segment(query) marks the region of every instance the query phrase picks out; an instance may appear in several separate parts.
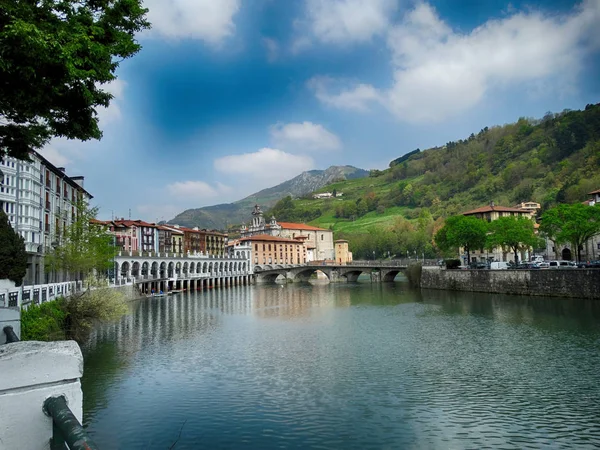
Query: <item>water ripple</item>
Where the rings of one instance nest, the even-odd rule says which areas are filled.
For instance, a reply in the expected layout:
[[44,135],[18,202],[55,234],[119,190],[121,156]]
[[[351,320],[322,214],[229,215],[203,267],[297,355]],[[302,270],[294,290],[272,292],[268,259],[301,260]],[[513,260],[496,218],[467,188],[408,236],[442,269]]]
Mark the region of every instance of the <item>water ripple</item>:
[[369,283],[357,286],[271,287],[242,287],[139,301],[122,323],[97,329],[85,349],[84,423],[101,448],[168,449],[184,426],[176,448],[507,448],[592,448],[600,446],[600,384],[600,306],[559,299],[550,300],[449,293],[424,294],[407,291],[401,283],[379,289]]

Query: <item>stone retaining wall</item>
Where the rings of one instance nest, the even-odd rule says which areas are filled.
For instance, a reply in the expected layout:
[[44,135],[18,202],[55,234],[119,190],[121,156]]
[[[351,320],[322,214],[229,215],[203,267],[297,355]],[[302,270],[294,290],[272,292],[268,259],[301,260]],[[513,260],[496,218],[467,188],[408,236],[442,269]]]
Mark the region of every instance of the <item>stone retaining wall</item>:
[[421,288],[522,295],[545,296],[577,298],[600,299],[600,270],[594,269],[524,270],[450,270],[423,267],[421,282]]

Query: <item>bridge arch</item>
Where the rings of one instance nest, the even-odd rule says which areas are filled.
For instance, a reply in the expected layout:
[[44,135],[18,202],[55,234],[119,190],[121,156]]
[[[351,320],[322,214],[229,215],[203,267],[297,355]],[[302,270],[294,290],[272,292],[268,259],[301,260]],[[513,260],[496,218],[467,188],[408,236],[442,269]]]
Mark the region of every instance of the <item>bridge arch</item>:
[[184,266],[184,272],[188,273],[188,270],[189,270],[190,275],[195,273],[195,263],[193,262],[192,261],[189,265],[189,269],[188,269],[187,264],[187,262]]
[[167,266],[166,262],[162,262],[160,265],[160,278],[166,278],[167,274]]
[[141,270],[141,275],[144,277],[148,276],[149,267],[149,263],[146,261],[142,263]]
[[151,269],[151,274],[153,278],[158,278],[158,264],[155,260],[155,262],[152,262]]
[[324,271],[319,268],[310,267],[308,268],[297,271],[296,270],[294,279],[301,282],[309,282],[312,275],[318,272],[324,273],[329,281],[331,281],[330,275],[328,271]]
[[167,274],[169,278],[172,278],[174,275],[174,263],[170,261],[167,267]]
[[393,282],[395,278],[398,274],[402,272],[402,270],[397,270],[393,269],[382,273],[382,281],[385,282]]
[[124,261],[121,265],[121,276],[124,277],[128,277],[131,265],[130,264],[128,261]]

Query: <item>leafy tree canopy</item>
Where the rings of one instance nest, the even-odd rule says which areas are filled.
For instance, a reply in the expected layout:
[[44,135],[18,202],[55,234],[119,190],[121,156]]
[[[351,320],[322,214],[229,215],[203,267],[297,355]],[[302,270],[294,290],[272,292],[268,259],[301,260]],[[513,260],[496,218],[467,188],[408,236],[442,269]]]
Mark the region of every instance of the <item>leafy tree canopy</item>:
[[470,250],[484,247],[486,242],[487,227],[487,223],[480,219],[470,216],[459,215],[448,218],[443,228],[439,230],[435,237],[436,244],[443,250],[447,251],[451,249],[463,248],[467,254],[467,261],[470,265]]
[[497,219],[489,224],[489,229],[490,233],[487,237],[487,246],[491,248],[499,246],[509,248],[514,252],[515,262],[519,260],[518,255],[518,251],[522,249],[534,248],[538,246],[540,240],[535,236],[534,224],[532,220],[525,217],[505,216]]
[[112,267],[116,249],[112,235],[107,232],[106,226],[94,223],[98,208],[90,208],[85,201],[79,200],[76,204],[77,219],[64,229],[57,246],[46,258],[46,270],[67,271],[83,278],[90,278],[95,270],[99,274],[103,274]]
[[0,279],[9,279],[19,286],[20,285],[27,270],[27,257],[24,240],[19,234],[14,231],[5,213],[0,209]]
[[556,242],[570,242],[577,250],[578,260],[581,260],[581,248],[587,240],[600,232],[600,205],[590,206],[579,203],[574,204],[562,204],[548,210],[542,215],[540,229]]
[[136,54],[141,47],[134,38],[135,33],[149,27],[141,0],[41,0],[37,1],[3,1],[0,10],[0,112],[0,157],[6,154],[21,159],[27,159],[29,150],[40,148],[54,135],[78,140],[100,139],[102,134],[98,126],[96,107],[108,107],[112,95],[101,87],[116,78],[114,74],[120,61]]

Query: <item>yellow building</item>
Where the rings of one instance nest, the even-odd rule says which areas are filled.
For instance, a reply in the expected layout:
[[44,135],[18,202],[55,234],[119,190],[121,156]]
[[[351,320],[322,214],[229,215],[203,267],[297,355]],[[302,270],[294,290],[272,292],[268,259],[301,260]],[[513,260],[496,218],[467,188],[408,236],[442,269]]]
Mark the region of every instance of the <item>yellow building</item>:
[[339,239],[334,241],[335,247],[335,258],[336,264],[345,265],[352,262],[352,254],[349,250],[349,244],[347,240]]

